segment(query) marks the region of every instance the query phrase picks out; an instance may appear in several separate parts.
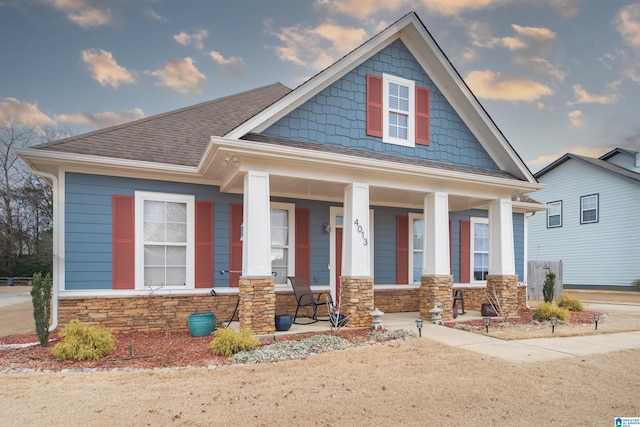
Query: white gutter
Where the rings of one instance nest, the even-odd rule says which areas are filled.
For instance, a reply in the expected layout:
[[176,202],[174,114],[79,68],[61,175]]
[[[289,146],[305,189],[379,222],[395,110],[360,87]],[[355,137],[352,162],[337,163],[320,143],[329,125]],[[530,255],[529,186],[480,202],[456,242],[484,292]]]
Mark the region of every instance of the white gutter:
[[26,162],[31,172],[36,175],[41,177],[50,179],[52,183],[53,199],[53,216],[54,220],[53,227],[53,269],[52,280],[53,284],[52,289],[52,314],[53,316],[52,323],[49,328],[49,331],[54,331],[58,326],[59,319],[58,316],[59,281],[59,273],[60,269],[58,264],[60,259],[59,254],[58,223],[60,220],[58,213],[59,180],[55,175],[45,172],[34,170],[31,165]]

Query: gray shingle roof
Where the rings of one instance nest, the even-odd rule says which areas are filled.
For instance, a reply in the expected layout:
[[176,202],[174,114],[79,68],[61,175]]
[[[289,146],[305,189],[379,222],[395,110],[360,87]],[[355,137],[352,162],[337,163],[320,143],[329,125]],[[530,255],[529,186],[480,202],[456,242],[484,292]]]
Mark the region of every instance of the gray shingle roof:
[[536,179],[570,159],[577,160],[611,173],[615,174],[623,178],[636,183],[640,183],[640,174],[603,160],[579,155],[568,153],[563,156],[541,170],[534,175]]
[[198,165],[209,142],[211,136],[222,136],[290,92],[289,88],[279,83],[275,83],[270,85],[176,110],[80,135],[39,145],[32,148],[61,152],[190,166]]
[[338,154],[363,157],[374,159],[427,167],[445,170],[476,174],[500,178],[516,180],[521,181],[507,172],[499,170],[492,170],[474,167],[462,166],[420,159],[403,157],[390,154],[377,153],[363,150],[345,148],[340,146],[326,144],[303,142],[251,133],[240,138],[244,140],[301,148]]

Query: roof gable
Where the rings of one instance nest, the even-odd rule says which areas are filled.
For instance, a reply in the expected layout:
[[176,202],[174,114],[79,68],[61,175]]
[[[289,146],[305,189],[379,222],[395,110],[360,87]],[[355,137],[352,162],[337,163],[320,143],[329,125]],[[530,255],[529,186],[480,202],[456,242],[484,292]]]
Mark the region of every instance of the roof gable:
[[[498,170],[499,168],[417,61],[401,40],[397,39],[324,89],[300,106],[283,117],[263,131],[263,135],[312,143],[335,145],[351,149],[387,154],[406,158],[427,160],[449,164]],[[367,135],[366,124],[366,108],[367,74],[380,75],[385,72],[414,82],[417,86],[429,89],[431,101],[430,124],[430,146],[417,144],[413,147],[400,146],[383,142],[382,138]]]
[[600,159],[593,158],[568,153],[566,154],[539,171],[535,175],[537,180],[547,173],[559,167],[566,162],[570,160],[575,160],[584,164],[615,175],[621,178],[635,183],[640,184],[640,174]]
[[279,83],[273,84],[176,110],[68,138],[39,145],[32,148],[58,152],[126,159],[189,166],[198,166],[210,142],[211,136],[222,136],[292,90]]
[[531,182],[535,182],[535,178],[478,101],[415,13],[411,12],[332,65],[304,83],[286,96],[225,135],[229,139],[238,139],[249,133],[261,133],[287,115],[302,105],[376,54],[397,40],[401,40],[436,86],[442,89],[442,94],[498,167],[516,177]]

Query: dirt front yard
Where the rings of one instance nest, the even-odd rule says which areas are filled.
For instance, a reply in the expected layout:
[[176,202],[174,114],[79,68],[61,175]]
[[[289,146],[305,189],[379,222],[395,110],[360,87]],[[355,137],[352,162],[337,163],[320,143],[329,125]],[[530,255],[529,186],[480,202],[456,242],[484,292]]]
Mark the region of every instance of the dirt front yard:
[[[34,372],[0,373],[0,423],[4,426],[43,425],[54,426],[82,425],[141,426],[192,426],[227,425],[267,426],[291,424],[303,426],[382,425],[516,425],[521,426],[612,425],[617,416],[640,417],[640,350],[629,350],[604,354],[568,358],[541,363],[518,363],[508,362],[422,338],[354,348],[309,357],[305,359],[258,365],[227,365],[208,368],[83,372]],[[5,307],[0,312],[0,334],[6,319],[17,320],[17,313],[4,317]],[[609,325],[615,324],[613,310],[609,310]],[[635,318],[636,330],[640,329],[640,322]],[[33,332],[32,326],[23,333]]]

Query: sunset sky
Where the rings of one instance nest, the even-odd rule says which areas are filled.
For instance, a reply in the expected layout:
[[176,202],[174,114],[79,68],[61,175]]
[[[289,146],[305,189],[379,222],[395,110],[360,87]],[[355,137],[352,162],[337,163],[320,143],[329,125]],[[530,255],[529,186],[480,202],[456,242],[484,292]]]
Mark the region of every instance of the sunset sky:
[[410,11],[415,11],[502,131],[533,172],[567,152],[598,157],[616,146],[640,150],[640,3],[618,0],[394,0],[367,2],[363,0],[298,0],[294,1],[192,0],[0,0],[0,122],[11,121],[46,128],[64,128],[76,134],[172,110],[278,81],[294,88]]

